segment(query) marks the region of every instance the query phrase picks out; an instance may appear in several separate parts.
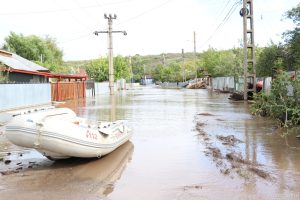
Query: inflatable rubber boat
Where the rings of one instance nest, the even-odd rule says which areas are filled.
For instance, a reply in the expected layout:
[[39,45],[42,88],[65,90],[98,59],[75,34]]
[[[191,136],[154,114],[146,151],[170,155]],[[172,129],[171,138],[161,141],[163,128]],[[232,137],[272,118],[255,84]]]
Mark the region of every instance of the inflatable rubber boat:
[[123,144],[131,138],[132,133],[131,129],[126,126],[123,121],[107,122],[94,122],[84,118],[77,117],[73,111],[67,108],[52,108],[54,109],[49,109],[16,116],[6,124],[5,134],[9,141],[16,145],[28,148],[34,148],[48,158],[54,160],[59,159],[63,159],[71,157],[81,157],[85,158],[94,157],[100,157],[111,152]]

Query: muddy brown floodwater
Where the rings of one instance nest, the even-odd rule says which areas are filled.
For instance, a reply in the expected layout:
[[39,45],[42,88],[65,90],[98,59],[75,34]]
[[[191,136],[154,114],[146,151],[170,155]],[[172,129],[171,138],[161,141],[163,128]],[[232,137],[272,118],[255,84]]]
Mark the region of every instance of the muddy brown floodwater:
[[300,140],[295,139],[295,135],[300,134],[299,130],[295,129],[286,137],[282,137],[282,130],[278,129],[275,123],[265,119],[252,117],[249,113],[248,106],[243,103],[234,103],[229,101],[227,95],[212,93],[206,90],[165,90],[152,87],[142,87],[138,89],[123,91],[113,97],[103,95],[78,101],[70,101],[60,106],[71,107],[79,116],[97,120],[125,119],[132,128],[134,133],[131,141],[122,146],[112,153],[100,159],[71,159],[53,162],[42,156],[33,150],[20,148],[10,144],[4,137],[3,127],[0,127],[0,199],[74,199],[137,200],[225,199],[289,199],[293,200],[300,199]]

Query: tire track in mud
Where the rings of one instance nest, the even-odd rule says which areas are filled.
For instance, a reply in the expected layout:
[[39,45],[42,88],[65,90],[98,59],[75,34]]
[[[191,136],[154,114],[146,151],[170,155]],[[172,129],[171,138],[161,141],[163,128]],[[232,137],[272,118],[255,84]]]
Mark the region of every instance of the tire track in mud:
[[247,180],[256,176],[269,181],[274,180],[270,173],[264,170],[262,165],[258,163],[245,158],[240,150],[239,151],[238,145],[244,142],[237,138],[233,135],[226,135],[228,136],[220,135],[212,135],[207,133],[205,129],[206,127],[212,125],[207,123],[209,120],[213,120],[217,123],[225,123],[226,120],[218,118],[214,115],[209,113],[199,113],[195,118],[196,126],[195,128],[197,133],[196,135],[205,147],[205,155],[211,158],[216,165],[220,172],[225,175],[232,175],[236,174],[246,179]]

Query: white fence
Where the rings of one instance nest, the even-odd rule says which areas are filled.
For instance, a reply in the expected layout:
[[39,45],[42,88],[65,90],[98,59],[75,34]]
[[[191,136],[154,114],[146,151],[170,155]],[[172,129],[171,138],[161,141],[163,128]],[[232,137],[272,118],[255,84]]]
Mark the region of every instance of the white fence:
[[44,104],[50,104],[51,102],[51,87],[50,83],[45,83],[41,84],[0,84],[0,111],[1,111],[18,108]]

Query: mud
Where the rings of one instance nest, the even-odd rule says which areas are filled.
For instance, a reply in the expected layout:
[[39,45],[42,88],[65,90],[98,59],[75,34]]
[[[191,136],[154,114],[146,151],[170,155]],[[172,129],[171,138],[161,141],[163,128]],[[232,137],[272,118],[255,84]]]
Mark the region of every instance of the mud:
[[[273,180],[269,172],[267,172],[260,168],[262,165],[256,162],[251,161],[244,158],[242,154],[236,147],[237,144],[243,143],[244,142],[232,135],[225,136],[221,135],[216,135],[214,139],[212,137],[212,135],[207,134],[204,130],[206,124],[200,121],[196,121],[196,129],[198,132],[197,136],[199,136],[206,149],[204,152],[206,156],[211,157],[215,163],[221,174],[228,175],[234,173],[247,180],[251,178],[252,175],[256,175],[261,178],[270,180]],[[219,140],[225,148],[219,148],[211,143],[211,140]],[[213,115],[208,115],[206,114],[202,116],[215,116]],[[215,120],[223,122],[223,120],[215,119]],[[225,153],[229,151],[229,153]]]
[[200,113],[197,115],[206,116],[215,116],[213,114],[209,113]]
[[221,141],[222,141],[222,144],[227,145],[234,146],[238,143],[242,143],[242,141],[238,139],[233,135],[225,136],[219,135],[215,136]]

